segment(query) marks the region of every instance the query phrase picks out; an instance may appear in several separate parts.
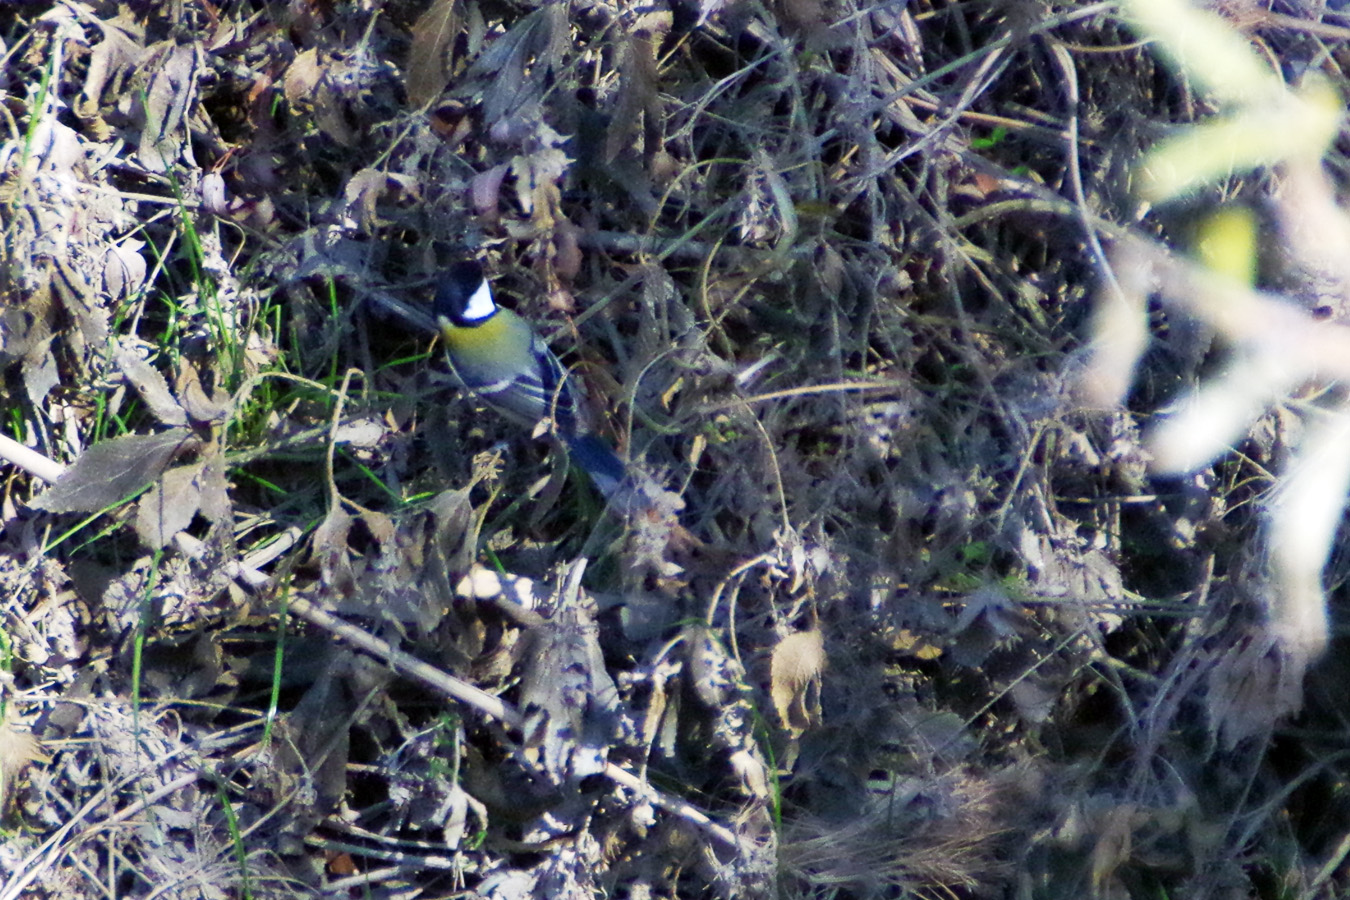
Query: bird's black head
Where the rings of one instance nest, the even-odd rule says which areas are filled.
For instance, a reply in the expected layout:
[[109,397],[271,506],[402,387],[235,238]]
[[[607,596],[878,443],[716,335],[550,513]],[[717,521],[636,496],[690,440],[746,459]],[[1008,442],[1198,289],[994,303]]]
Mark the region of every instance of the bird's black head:
[[439,283],[434,304],[434,312],[437,317],[447,319],[456,327],[472,327],[483,323],[494,315],[497,308],[479,262],[471,259],[457,262],[451,265]]

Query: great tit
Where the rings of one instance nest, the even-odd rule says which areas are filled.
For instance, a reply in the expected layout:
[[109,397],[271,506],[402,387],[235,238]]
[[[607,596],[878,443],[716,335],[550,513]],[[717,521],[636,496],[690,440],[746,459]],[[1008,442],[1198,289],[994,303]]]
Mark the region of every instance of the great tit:
[[478,261],[468,260],[453,264],[440,282],[435,299],[434,310],[452,368],[462,384],[503,416],[531,428],[545,418],[551,419],[555,431],[568,447],[572,458],[586,471],[602,495],[611,496],[625,478],[625,466],[611,447],[587,428],[574,384],[555,355],[527,322],[512,311],[498,306]]

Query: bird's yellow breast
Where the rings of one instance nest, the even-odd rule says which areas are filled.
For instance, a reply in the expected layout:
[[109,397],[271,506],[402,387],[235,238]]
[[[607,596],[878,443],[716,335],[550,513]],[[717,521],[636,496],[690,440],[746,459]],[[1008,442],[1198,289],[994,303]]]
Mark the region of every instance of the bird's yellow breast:
[[507,310],[500,310],[495,315],[481,324],[471,327],[462,327],[446,324],[442,329],[447,348],[452,355],[478,361],[483,357],[501,358],[529,352],[533,335],[527,323]]

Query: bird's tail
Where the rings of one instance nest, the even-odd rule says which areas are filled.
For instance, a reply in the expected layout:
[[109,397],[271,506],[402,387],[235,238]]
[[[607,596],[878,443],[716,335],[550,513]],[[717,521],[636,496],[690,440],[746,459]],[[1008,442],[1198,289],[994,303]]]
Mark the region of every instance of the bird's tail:
[[582,433],[567,437],[566,441],[571,457],[586,471],[597,488],[604,497],[610,498],[622,483],[627,475],[625,464],[605,440],[592,433]]

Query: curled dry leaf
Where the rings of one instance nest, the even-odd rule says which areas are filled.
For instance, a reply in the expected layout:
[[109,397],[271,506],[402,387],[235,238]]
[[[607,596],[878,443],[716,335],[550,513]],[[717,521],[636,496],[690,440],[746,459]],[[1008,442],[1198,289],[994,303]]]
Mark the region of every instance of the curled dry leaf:
[[0,814],[4,811],[13,795],[15,780],[27,765],[43,758],[37,739],[29,732],[19,730],[10,722],[6,721],[0,724]]
[[772,653],[771,668],[771,694],[775,707],[784,726],[794,736],[798,736],[810,727],[820,723],[820,678],[827,662],[822,633],[817,627],[810,630],[792,634],[780,641]]
[[419,195],[419,188],[416,181],[409,177],[372,168],[365,168],[353,175],[346,185],[344,195],[349,207],[365,231],[372,232],[383,223],[378,214],[378,204],[388,195],[401,194],[415,200]]
[[165,172],[181,159],[190,165],[194,164],[187,123],[195,110],[205,66],[205,58],[200,45],[193,43],[180,44],[175,41],[167,41],[147,49],[139,68],[149,76],[149,84],[138,97],[142,129],[137,157],[147,170],[158,173]]
[[116,303],[130,298],[140,291],[145,281],[147,270],[147,263],[139,251],[145,246],[145,242],[128,237],[109,246],[105,258],[103,274],[104,287],[111,299]]
[[178,399],[191,422],[207,424],[222,424],[229,415],[233,407],[233,399],[217,385],[211,385],[209,393],[203,385],[200,370],[189,360],[183,359],[176,376],[176,390]]
[[201,183],[201,196],[202,208],[213,215],[220,216],[227,216],[231,211],[227,186],[223,177],[219,173],[213,172],[203,176]]
[[770,781],[764,760],[758,755],[745,750],[740,750],[729,755],[728,764],[739,779],[742,789],[747,796],[762,800],[768,800],[771,796]]
[[377,446],[381,439],[385,437],[389,430],[385,423],[373,416],[366,416],[350,421],[341,423],[336,429],[333,437],[335,443],[361,448],[368,448]]
[[353,522],[352,517],[345,511],[340,503],[334,503],[323,521],[314,532],[312,540],[312,552],[320,564],[323,584],[339,596],[351,596],[356,591],[356,581],[350,559],[347,541]]
[[167,381],[162,374],[126,345],[119,347],[116,356],[117,364],[125,376],[132,384],[153,415],[163,424],[179,426],[187,424],[187,414],[170,391]]
[[511,167],[506,164],[501,164],[473,177],[471,184],[471,195],[475,211],[480,215],[494,214],[498,210],[502,184]]
[[789,246],[798,233],[796,207],[791,197],[790,189],[777,164],[762,148],[756,148],[754,155],[754,176],[746,181],[744,202],[739,206],[737,230],[747,243]]

